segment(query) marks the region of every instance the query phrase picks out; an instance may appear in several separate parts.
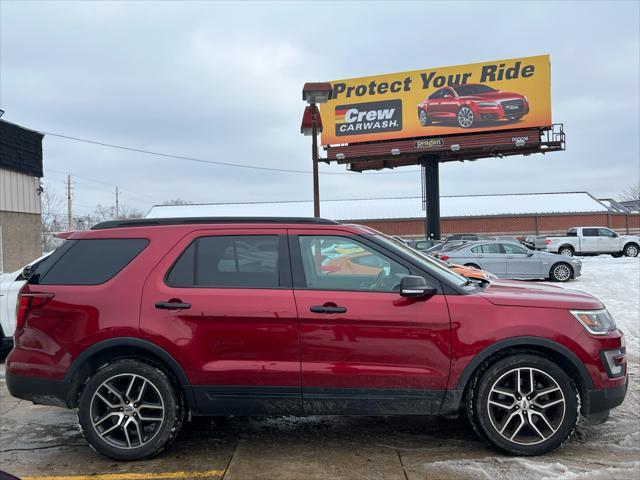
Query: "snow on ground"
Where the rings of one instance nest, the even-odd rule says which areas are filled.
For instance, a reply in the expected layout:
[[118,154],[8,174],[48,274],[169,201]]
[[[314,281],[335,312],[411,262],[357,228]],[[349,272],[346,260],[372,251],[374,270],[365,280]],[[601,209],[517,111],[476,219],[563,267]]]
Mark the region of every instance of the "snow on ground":
[[604,256],[583,258],[582,277],[561,286],[591,294],[603,301],[612,314],[619,328],[625,333],[630,380],[628,393],[624,403],[612,411],[608,421],[600,425],[589,425],[582,418],[571,440],[554,452],[545,456],[532,458],[512,458],[498,455],[477,459],[470,458],[439,461],[423,464],[428,478],[433,475],[444,478],[505,480],[517,478],[524,480],[640,480],[640,262],[640,258],[615,258]]

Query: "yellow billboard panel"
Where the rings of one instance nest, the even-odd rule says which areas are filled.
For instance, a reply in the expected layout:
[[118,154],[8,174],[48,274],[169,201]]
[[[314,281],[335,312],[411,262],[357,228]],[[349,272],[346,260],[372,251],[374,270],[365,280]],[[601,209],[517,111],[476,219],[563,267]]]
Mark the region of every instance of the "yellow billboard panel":
[[323,126],[321,141],[323,145],[328,145],[473,132],[551,126],[550,60],[548,55],[529,57],[366,77],[332,81],[332,98],[320,107]]

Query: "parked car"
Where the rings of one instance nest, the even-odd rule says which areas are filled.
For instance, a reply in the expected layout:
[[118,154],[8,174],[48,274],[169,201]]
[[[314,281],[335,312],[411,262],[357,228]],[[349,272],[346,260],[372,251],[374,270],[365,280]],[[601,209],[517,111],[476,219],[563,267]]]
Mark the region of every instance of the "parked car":
[[33,270],[40,262],[50,254],[49,252],[16,271],[0,275],[0,347],[4,350],[10,348],[13,344],[13,335],[16,324],[16,309],[19,289],[27,282],[23,275],[25,268]]
[[412,240],[408,242],[408,245],[414,249],[420,251],[425,251],[434,246],[439,244],[444,243],[444,240],[422,239],[424,240]]
[[423,252],[433,255],[439,252],[444,250],[451,251],[461,247],[465,245],[469,241],[452,241],[448,242],[443,242],[427,249]]
[[441,251],[438,257],[444,260],[462,264],[469,267],[480,268],[488,271],[502,278],[523,279],[550,279],[556,281],[565,282],[581,275],[581,260],[574,258],[569,258],[564,256],[546,252],[534,252],[515,242],[486,242],[481,241],[468,243],[464,246],[453,251]]
[[447,236],[445,240],[446,242],[457,241],[466,241],[489,240],[494,240],[494,237],[482,235],[462,233],[463,234],[454,234]]
[[422,126],[427,126],[436,121],[450,120],[456,122],[458,126],[465,129],[476,126],[478,122],[485,121],[507,120],[513,122],[520,120],[523,116],[529,113],[529,105],[526,97],[517,93],[503,92],[483,84],[464,84],[444,87],[436,91],[418,105],[418,118]]
[[546,236],[534,235],[529,235],[525,237],[522,243],[523,245],[532,250],[546,250],[547,246],[547,241],[546,243],[547,238]]
[[[545,285],[470,281],[372,229],[320,219],[244,218],[173,218],[105,222],[88,231],[72,233],[52,255],[44,259],[20,291],[15,344],[6,362],[6,383],[11,395],[37,403],[77,409],[79,423],[87,441],[99,452],[119,461],[146,458],[159,453],[178,433],[184,419],[196,415],[454,415],[465,411],[483,440],[514,455],[539,455],[557,448],[571,435],[580,414],[601,420],[625,399],[627,384],[624,337],[601,301],[587,294]],[[325,246],[335,252],[367,251],[385,267],[376,275],[359,273],[327,274],[320,260]]]
[[608,253],[615,257],[627,256],[632,257],[637,257],[640,250],[640,237],[633,235],[620,235],[608,228],[602,227],[575,227],[569,229],[566,236],[553,237],[553,236],[545,238],[546,251],[557,253],[567,256],[580,255],[594,255]]

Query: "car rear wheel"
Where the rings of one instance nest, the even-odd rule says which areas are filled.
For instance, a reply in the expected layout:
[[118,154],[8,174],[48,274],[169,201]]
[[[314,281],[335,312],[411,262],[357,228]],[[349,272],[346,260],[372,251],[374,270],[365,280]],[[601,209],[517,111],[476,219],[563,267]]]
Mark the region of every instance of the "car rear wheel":
[[463,128],[469,128],[473,126],[475,122],[475,116],[473,112],[470,107],[466,106],[462,106],[458,111],[457,116],[457,121],[459,126]]
[[577,422],[580,406],[579,397],[575,384],[565,372],[548,358],[531,353],[525,352],[504,357],[488,367],[477,376],[472,385],[467,400],[467,411],[470,420],[477,432],[489,443],[513,455],[540,455],[556,449],[570,436]]
[[571,279],[573,275],[572,268],[568,264],[564,263],[558,263],[553,266],[550,271],[550,278],[555,281],[560,282],[565,282]]
[[574,251],[572,247],[568,246],[564,246],[560,248],[558,253],[561,255],[572,257],[574,255]]
[[638,256],[639,250],[639,249],[638,245],[634,244],[629,244],[625,246],[624,251],[624,255],[628,257],[634,257]]
[[418,109],[418,115],[421,126],[427,126],[431,124],[431,121],[426,111],[422,109]]
[[126,359],[108,364],[96,372],[88,381],[81,395],[78,407],[78,418],[84,436],[93,448],[104,455],[117,460],[136,460],[156,456],[176,436],[181,426],[183,413],[179,397],[169,379],[161,370],[138,360]]

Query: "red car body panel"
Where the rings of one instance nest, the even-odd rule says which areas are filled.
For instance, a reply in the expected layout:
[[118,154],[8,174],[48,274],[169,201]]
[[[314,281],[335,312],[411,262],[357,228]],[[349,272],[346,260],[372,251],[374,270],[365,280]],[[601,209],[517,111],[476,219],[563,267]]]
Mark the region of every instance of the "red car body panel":
[[[60,381],[68,378],[77,358],[103,341],[130,338],[148,341],[173,358],[191,386],[280,387],[298,389],[303,398],[307,389],[424,390],[462,394],[470,374],[487,352],[502,342],[514,341],[509,345],[527,345],[523,339],[539,339],[579,359],[588,375],[582,380],[589,389],[607,389],[624,385],[628,375],[610,379],[600,356],[603,350],[624,348],[624,338],[619,330],[604,336],[591,336],[570,313],[568,309],[597,310],[604,307],[598,300],[584,293],[538,284],[498,281],[471,294],[444,293],[412,300],[393,293],[357,291],[319,291],[293,286],[274,289],[208,288],[177,288],[166,286],[165,275],[187,245],[197,236],[212,235],[275,234],[294,243],[296,234],[359,236],[372,234],[370,229],[342,224],[306,230],[295,224],[259,225],[181,225],[125,228],[73,233],[68,239],[117,238],[147,238],[150,244],[110,281],[96,286],[27,285],[22,293],[53,293],[51,300],[29,310],[19,322],[15,335],[15,346],[7,360],[7,376]],[[154,304],[175,300],[192,303],[189,310],[157,310]],[[345,306],[346,313],[318,315],[309,310],[316,305]],[[14,394],[17,387],[8,381]]]

